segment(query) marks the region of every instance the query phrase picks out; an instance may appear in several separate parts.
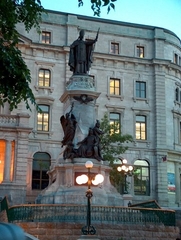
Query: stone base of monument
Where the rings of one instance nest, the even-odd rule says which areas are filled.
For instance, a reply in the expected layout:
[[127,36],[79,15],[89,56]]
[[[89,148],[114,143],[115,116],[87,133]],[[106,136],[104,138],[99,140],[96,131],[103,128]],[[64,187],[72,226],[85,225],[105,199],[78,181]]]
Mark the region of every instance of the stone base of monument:
[[97,173],[103,174],[104,178],[103,183],[97,186],[91,186],[92,192],[93,192],[93,196],[91,200],[91,205],[112,206],[123,206],[123,201],[122,197],[117,191],[111,184],[109,178],[110,166],[109,168],[108,162],[104,161],[99,162],[95,159],[81,158],[75,158],[73,163],[68,159],[64,161],[63,159],[58,159],[57,163],[48,173],[50,181],[49,186],[40,193],[36,200],[36,203],[47,204],[70,204],[87,205],[87,199],[85,195],[87,190],[87,186],[85,183],[83,186],[76,184],[76,177],[87,173],[87,170],[85,166],[85,161],[91,160],[94,164],[92,170],[91,168],[91,173],[99,174]]
[[123,206],[128,207],[130,203],[131,205],[132,203],[133,196],[130,194],[124,194],[123,197]]
[[82,235],[76,240],[100,240],[97,236],[91,235]]

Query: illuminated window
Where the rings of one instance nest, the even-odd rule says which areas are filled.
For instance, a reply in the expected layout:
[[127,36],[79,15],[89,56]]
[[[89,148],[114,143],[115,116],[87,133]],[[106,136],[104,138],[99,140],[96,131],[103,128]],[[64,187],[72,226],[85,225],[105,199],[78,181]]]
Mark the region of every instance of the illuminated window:
[[11,144],[11,160],[10,175],[10,181],[13,181],[14,173],[14,165],[15,151],[15,141],[12,141]]
[[137,49],[137,57],[142,58],[144,58],[144,47],[142,46],[137,46],[136,51]]
[[134,179],[134,194],[137,195],[144,195],[149,196],[150,194],[150,168],[148,162],[144,160],[136,160],[134,164],[134,175],[133,173]]
[[38,80],[38,84],[39,86],[48,87],[50,86],[50,70],[44,69],[40,69],[39,72]]
[[136,81],[136,97],[141,98],[146,98],[146,82]]
[[114,133],[120,133],[120,115],[119,113],[115,113],[111,112],[109,116],[111,128],[111,134]]
[[42,31],[42,43],[49,44],[51,43],[51,33],[50,32]]
[[42,152],[38,152],[36,153],[35,153],[33,158],[32,175],[32,189],[36,189],[39,190],[43,189],[47,187],[49,182],[49,178],[47,172],[49,170],[50,164],[50,155],[46,153]]
[[145,116],[137,115],[136,118],[136,139],[139,140],[146,140],[146,118]]
[[115,79],[111,78],[110,81],[110,94],[115,95],[120,95],[120,80],[119,79]]
[[117,43],[111,42],[111,48],[110,52],[114,54],[119,54],[119,43]]
[[5,140],[0,140],[0,183],[3,181],[4,177],[4,172],[5,160],[5,156],[6,144]]
[[40,113],[38,113],[37,120],[37,130],[40,131],[49,131],[49,106],[45,105],[39,105],[39,109],[40,108],[42,112]]

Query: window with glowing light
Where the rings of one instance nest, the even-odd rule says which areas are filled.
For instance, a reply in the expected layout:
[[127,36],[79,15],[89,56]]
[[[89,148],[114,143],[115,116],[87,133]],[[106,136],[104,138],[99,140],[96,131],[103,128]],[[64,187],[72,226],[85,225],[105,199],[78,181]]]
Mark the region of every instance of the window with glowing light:
[[137,52],[135,53],[137,53],[137,57],[142,58],[144,58],[144,47],[142,46],[137,46],[136,48]]
[[146,116],[138,115],[136,117],[136,127],[135,125],[136,129],[136,139],[139,140],[146,140]]
[[118,79],[110,78],[110,95],[120,95],[120,79]]
[[136,160],[134,164],[134,175],[133,173],[134,181],[134,194],[137,195],[144,195],[149,196],[150,194],[150,167],[148,162],[144,160]]
[[37,118],[37,130],[40,131],[49,131],[49,120],[50,112],[49,112],[50,110],[48,105],[39,105],[39,109],[40,108],[42,112],[40,113],[38,113]]
[[40,69],[39,72],[38,81],[38,85],[41,87],[49,87],[50,85],[50,70],[46,69]]
[[111,134],[114,133],[120,133],[120,114],[118,113],[111,112],[109,115],[110,124],[112,128],[111,130]]
[[51,43],[51,33],[46,31],[42,31],[42,43],[49,44]]
[[5,140],[0,140],[0,183],[2,182],[4,178],[4,174],[5,160],[5,156],[6,144]]
[[34,154],[32,168],[32,189],[36,189],[39,190],[43,189],[47,187],[49,182],[49,178],[47,172],[49,170],[50,164],[50,155],[47,153],[42,152],[38,152]]
[[14,175],[14,166],[15,152],[15,141],[12,141],[11,144],[11,159],[10,174],[10,181],[13,181]]

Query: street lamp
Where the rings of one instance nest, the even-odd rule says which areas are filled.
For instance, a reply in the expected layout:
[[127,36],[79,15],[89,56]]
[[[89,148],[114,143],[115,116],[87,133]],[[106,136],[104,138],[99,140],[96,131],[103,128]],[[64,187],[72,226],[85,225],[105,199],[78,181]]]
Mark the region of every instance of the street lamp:
[[127,160],[125,159],[123,159],[119,158],[120,161],[121,159],[121,166],[118,166],[117,168],[118,172],[123,173],[124,175],[124,189],[123,193],[126,194],[128,193],[127,188],[127,183],[126,178],[127,180],[127,175],[132,176],[133,171],[134,169],[132,165],[127,164]]
[[83,227],[82,228],[82,234],[85,235],[92,235],[96,234],[96,230],[91,224],[91,202],[90,202],[93,195],[93,193],[91,189],[91,182],[93,185],[97,185],[103,182],[104,180],[104,179],[103,175],[99,174],[95,174],[90,172],[90,170],[93,166],[93,164],[91,161],[87,161],[85,164],[85,166],[88,170],[87,176],[86,174],[84,174],[82,175],[77,177],[76,180],[76,181],[79,185],[88,183],[88,188],[86,192],[87,202],[87,225]]

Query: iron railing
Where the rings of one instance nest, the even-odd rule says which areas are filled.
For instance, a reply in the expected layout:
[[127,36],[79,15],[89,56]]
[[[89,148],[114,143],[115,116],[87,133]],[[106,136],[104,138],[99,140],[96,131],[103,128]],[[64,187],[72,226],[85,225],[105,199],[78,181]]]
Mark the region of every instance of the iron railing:
[[[125,207],[118,207],[96,206],[91,206],[91,218],[92,222],[96,223],[115,224],[147,224],[158,225],[175,226],[175,211],[171,210],[159,209],[133,208]],[[8,221],[11,222],[69,222],[84,223],[86,220],[87,207],[83,205],[76,205],[42,204],[27,204],[25,205],[19,205],[8,208],[7,211]]]

